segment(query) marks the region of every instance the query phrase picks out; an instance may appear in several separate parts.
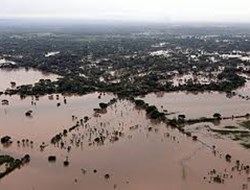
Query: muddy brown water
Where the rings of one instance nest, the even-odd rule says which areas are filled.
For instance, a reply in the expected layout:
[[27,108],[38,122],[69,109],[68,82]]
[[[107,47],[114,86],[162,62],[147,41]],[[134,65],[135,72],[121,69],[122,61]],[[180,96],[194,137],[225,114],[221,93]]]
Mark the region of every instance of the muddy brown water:
[[[249,150],[245,149],[236,142],[215,133],[208,133],[202,124],[193,125],[188,129],[196,134],[201,142],[195,142],[190,138],[163,123],[154,123],[147,118],[144,111],[136,109],[130,102],[122,100],[108,108],[106,113],[96,118],[93,114],[93,108],[98,107],[99,102],[107,102],[115,96],[111,94],[105,94],[98,100],[98,92],[82,96],[74,96],[66,97],[67,104],[62,103],[64,98],[61,94],[58,101],[55,95],[52,100],[47,96],[40,97],[35,106],[31,104],[32,98],[28,97],[22,100],[17,96],[1,96],[0,99],[9,99],[9,106],[0,106],[0,136],[9,135],[13,138],[13,144],[7,148],[0,145],[0,154],[9,154],[18,158],[27,153],[31,155],[31,162],[0,180],[0,189],[10,190],[17,189],[21,190],[58,189],[66,190],[71,189],[88,189],[95,190],[102,189],[150,190],[155,189],[163,190],[167,189],[182,190],[201,189],[208,190],[212,189],[219,190],[226,189],[233,190],[242,189],[242,185],[247,183],[248,174],[244,172],[231,171],[237,158],[246,164],[250,164],[250,157]],[[215,93],[211,94],[187,95],[183,93],[171,93],[159,98],[152,94],[145,97],[145,101],[159,106],[163,104],[170,111],[177,111],[191,117],[209,116],[215,112],[220,112],[224,114],[239,114],[248,112],[248,102],[237,97],[230,99],[226,98],[224,94]],[[72,120],[72,114],[82,119],[85,115],[91,117],[87,124],[83,124],[63,137],[64,147],[59,144],[55,145],[50,144],[50,139],[56,134],[75,125],[77,120]],[[109,136],[116,130],[122,133],[118,141],[111,142],[109,137],[102,145],[92,144],[94,140],[103,129]],[[207,173],[213,169],[220,173],[226,173],[233,175],[233,179],[225,179],[224,184],[213,183]],[[34,140],[34,145],[26,144],[17,145],[17,140],[26,139]],[[227,163],[224,158],[227,153],[232,154],[232,163]],[[48,155],[55,155],[58,159],[53,163],[48,162]],[[33,110],[32,119],[25,116],[26,110]],[[209,147],[215,145],[218,152],[215,156]],[[41,152],[39,146],[43,143],[50,145]],[[65,167],[63,163],[68,155],[69,166]],[[110,174],[109,180],[104,178],[104,174]],[[67,151],[69,145],[72,150]],[[57,107],[59,101],[62,105]]]
[[150,104],[155,105],[161,110],[161,106],[169,112],[177,112],[172,116],[178,116],[178,114],[185,114],[187,118],[193,119],[203,117],[212,117],[214,113],[219,113],[223,116],[229,117],[233,115],[243,115],[250,112],[249,105],[250,107],[250,102],[237,96],[228,99],[224,93],[213,92],[209,93],[208,92],[196,94],[183,92],[175,92],[173,93],[166,93],[150,94],[144,97],[144,101]]
[[7,89],[8,88],[12,88],[10,82],[15,82],[17,86],[27,84],[33,84],[41,79],[49,79],[53,81],[55,80],[59,77],[58,75],[49,73],[41,72],[37,70],[33,69],[28,69],[22,68],[20,69],[0,69],[0,91],[3,91]]

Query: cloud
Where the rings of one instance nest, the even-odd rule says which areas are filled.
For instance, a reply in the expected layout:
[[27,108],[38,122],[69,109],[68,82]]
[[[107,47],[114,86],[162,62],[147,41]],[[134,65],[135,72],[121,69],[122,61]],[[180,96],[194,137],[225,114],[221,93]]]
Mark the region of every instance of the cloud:
[[173,21],[248,21],[250,18],[250,0],[172,0],[1,0],[1,6],[0,17],[52,17],[75,18],[104,19],[140,20],[161,21],[167,18]]

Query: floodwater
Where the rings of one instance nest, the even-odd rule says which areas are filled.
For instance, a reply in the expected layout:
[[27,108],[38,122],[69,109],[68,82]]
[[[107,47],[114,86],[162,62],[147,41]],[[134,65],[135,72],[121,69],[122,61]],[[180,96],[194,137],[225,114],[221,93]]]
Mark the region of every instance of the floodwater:
[[[60,132],[65,128],[71,127],[72,123],[72,115],[78,115],[82,117],[92,114],[94,106],[98,107],[98,104],[102,101],[107,102],[114,96],[106,94],[101,100],[97,99],[98,93],[81,96],[69,96],[65,97],[67,104],[64,104],[64,97],[60,95],[58,100],[56,99],[56,95],[54,95],[52,100],[47,96],[41,96],[38,101],[34,99],[36,98],[29,97],[22,99],[18,96],[1,96],[0,99],[7,99],[9,102],[9,106],[0,106],[0,111],[1,133],[10,135],[20,140],[22,138],[32,137],[34,141],[34,139],[42,141],[47,141],[51,139],[53,134]],[[32,116],[30,117],[25,116],[25,113],[30,110],[32,111]],[[58,103],[62,104],[58,107],[57,105]]]
[[[185,135],[163,123],[153,122],[147,118],[144,111],[136,109],[133,104],[125,100],[120,100],[106,109],[107,113],[94,114],[93,109],[98,107],[100,102],[108,102],[116,96],[109,94],[103,94],[99,100],[99,93],[93,93],[82,96],[67,96],[57,95],[40,97],[38,101],[30,96],[21,100],[19,96],[0,96],[0,98],[9,100],[9,106],[0,106],[0,136],[7,135],[12,136],[13,144],[8,147],[0,146],[0,154],[9,154],[17,158],[21,157],[28,153],[31,157],[31,162],[0,180],[0,188],[7,190],[17,189],[22,190],[58,189],[65,190],[71,189],[78,190],[83,189],[100,190],[120,189],[131,190],[163,190],[167,189],[182,190],[201,189],[208,190],[212,189],[219,190],[227,189],[232,190],[242,189],[243,184],[248,184],[249,176],[245,171],[232,171],[237,158],[245,164],[250,164],[249,157],[249,151],[230,139],[218,136],[214,133],[209,133],[202,127],[204,123],[188,128],[198,136],[198,141],[194,141]],[[209,93],[195,95],[182,93],[171,93],[158,96],[152,94],[145,97],[145,101],[159,106],[163,105],[163,109],[167,109],[171,112],[185,113],[188,118],[206,116],[211,116],[215,111],[224,114],[238,114],[247,112],[247,101],[236,97],[230,99],[226,98],[225,94]],[[85,116],[91,117],[89,121],[81,124],[63,137],[61,142],[54,145],[50,143],[51,138],[65,129],[69,129]],[[216,168],[216,175],[225,175],[223,184],[214,183],[210,178],[215,177],[207,173]],[[25,142],[18,145],[17,140],[27,139],[34,141],[33,145]],[[98,143],[95,139],[101,135],[106,137],[103,143]],[[225,156],[228,152],[232,157],[231,163],[225,161]],[[55,155],[57,159],[53,163],[48,161],[49,155]],[[25,111],[32,110],[32,117],[25,116]],[[43,142],[47,146],[41,151],[40,146]],[[68,158],[69,165],[65,167],[63,163]],[[216,145],[216,154],[213,153],[212,145]],[[109,178],[104,178],[107,173]]]
[[15,82],[17,86],[27,84],[33,84],[41,79],[49,79],[53,81],[57,80],[57,79],[59,76],[55,74],[47,73],[42,72],[34,69],[27,69],[24,68],[20,69],[0,69],[0,91],[3,91],[7,89],[8,88],[12,88],[11,83],[11,82]]
[[226,97],[225,93],[211,92],[212,93],[207,92],[195,94],[191,93],[181,92],[174,92],[172,93],[162,93],[150,94],[144,97],[144,101],[150,104],[155,105],[161,110],[161,105],[165,109],[170,113],[172,112],[177,113],[172,115],[172,117],[176,117],[180,114],[185,114],[187,118],[193,119],[197,118],[206,117],[212,117],[214,113],[221,113],[222,116],[229,117],[233,115],[244,115],[250,111],[250,102],[237,96],[230,98]]
[[245,86],[240,88],[236,90],[236,93],[240,94],[244,96],[250,96],[250,79],[248,75],[242,74],[241,75],[243,78],[244,76],[247,82],[246,81]]

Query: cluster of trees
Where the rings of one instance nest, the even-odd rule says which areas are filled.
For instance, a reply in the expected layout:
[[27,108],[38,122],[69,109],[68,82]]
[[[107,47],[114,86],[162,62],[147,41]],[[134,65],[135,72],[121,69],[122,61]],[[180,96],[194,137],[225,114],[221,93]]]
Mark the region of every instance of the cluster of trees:
[[[57,34],[45,35],[31,34],[27,33],[16,36],[5,35],[0,38],[0,55],[8,55],[7,59],[17,63],[14,65],[1,65],[1,67],[31,67],[39,69],[43,71],[56,73],[62,76],[57,82],[45,81],[41,81],[32,86],[28,85],[19,87],[15,90],[8,90],[9,94],[19,93],[24,95],[39,94],[62,93],[72,93],[83,94],[95,91],[102,91],[113,92],[119,95],[127,96],[130,95],[143,95],[151,92],[164,91],[222,91],[229,92],[245,84],[245,79],[237,74],[239,72],[247,72],[241,69],[238,69],[239,59],[231,59],[225,60],[216,54],[214,55],[219,61],[215,63],[211,61],[209,55],[200,53],[203,51],[210,52],[231,53],[233,46],[236,50],[239,44],[245,44],[243,47],[246,52],[250,47],[243,42],[249,37],[236,38],[231,35],[224,35],[216,37],[207,37],[204,41],[204,32],[189,30],[185,31],[178,31],[174,36],[167,33],[152,33],[151,35],[137,34],[139,35],[130,34],[88,35],[79,33],[59,35]],[[191,81],[186,82],[177,86],[173,85],[172,80],[176,75],[170,73],[174,71],[182,75],[187,74],[192,70],[195,76],[202,71],[206,76],[209,72],[210,78],[217,77],[218,82],[211,82],[207,84]],[[151,56],[150,52],[159,50],[168,50],[170,56]],[[219,71],[219,67],[227,67],[217,76],[211,73]],[[55,55],[47,57],[46,53],[56,51],[61,52]],[[193,35],[183,37],[185,32],[194,32]],[[198,56],[198,61],[189,57],[192,55]],[[162,42],[167,42],[162,46],[154,46]],[[241,61],[247,66],[249,63],[245,61]],[[109,74],[115,71],[115,75]],[[100,76],[104,79],[100,81]],[[216,31],[220,33],[223,31]],[[220,48],[223,46],[224,50]]]
[[21,167],[23,165],[29,162],[30,162],[30,157],[27,153],[23,158],[19,159],[16,159],[8,155],[0,155],[0,166],[4,164],[6,164],[6,168],[5,171],[1,171],[0,174],[0,179],[7,175],[16,169]]
[[150,105],[144,102],[143,100],[139,99],[135,99],[131,98],[131,101],[135,104],[137,108],[144,109],[146,112],[147,116],[151,119],[157,119],[161,121],[165,121],[166,119],[165,115],[164,113],[159,111],[157,107],[153,105]]

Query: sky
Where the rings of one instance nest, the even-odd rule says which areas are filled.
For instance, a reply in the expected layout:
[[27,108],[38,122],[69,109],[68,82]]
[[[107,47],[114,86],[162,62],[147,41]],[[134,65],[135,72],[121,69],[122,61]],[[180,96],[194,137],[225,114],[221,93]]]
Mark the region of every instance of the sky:
[[0,0],[0,18],[15,18],[19,17],[24,18],[28,17],[29,18],[65,18],[97,20],[113,20],[136,21],[165,22],[250,22],[250,0]]

